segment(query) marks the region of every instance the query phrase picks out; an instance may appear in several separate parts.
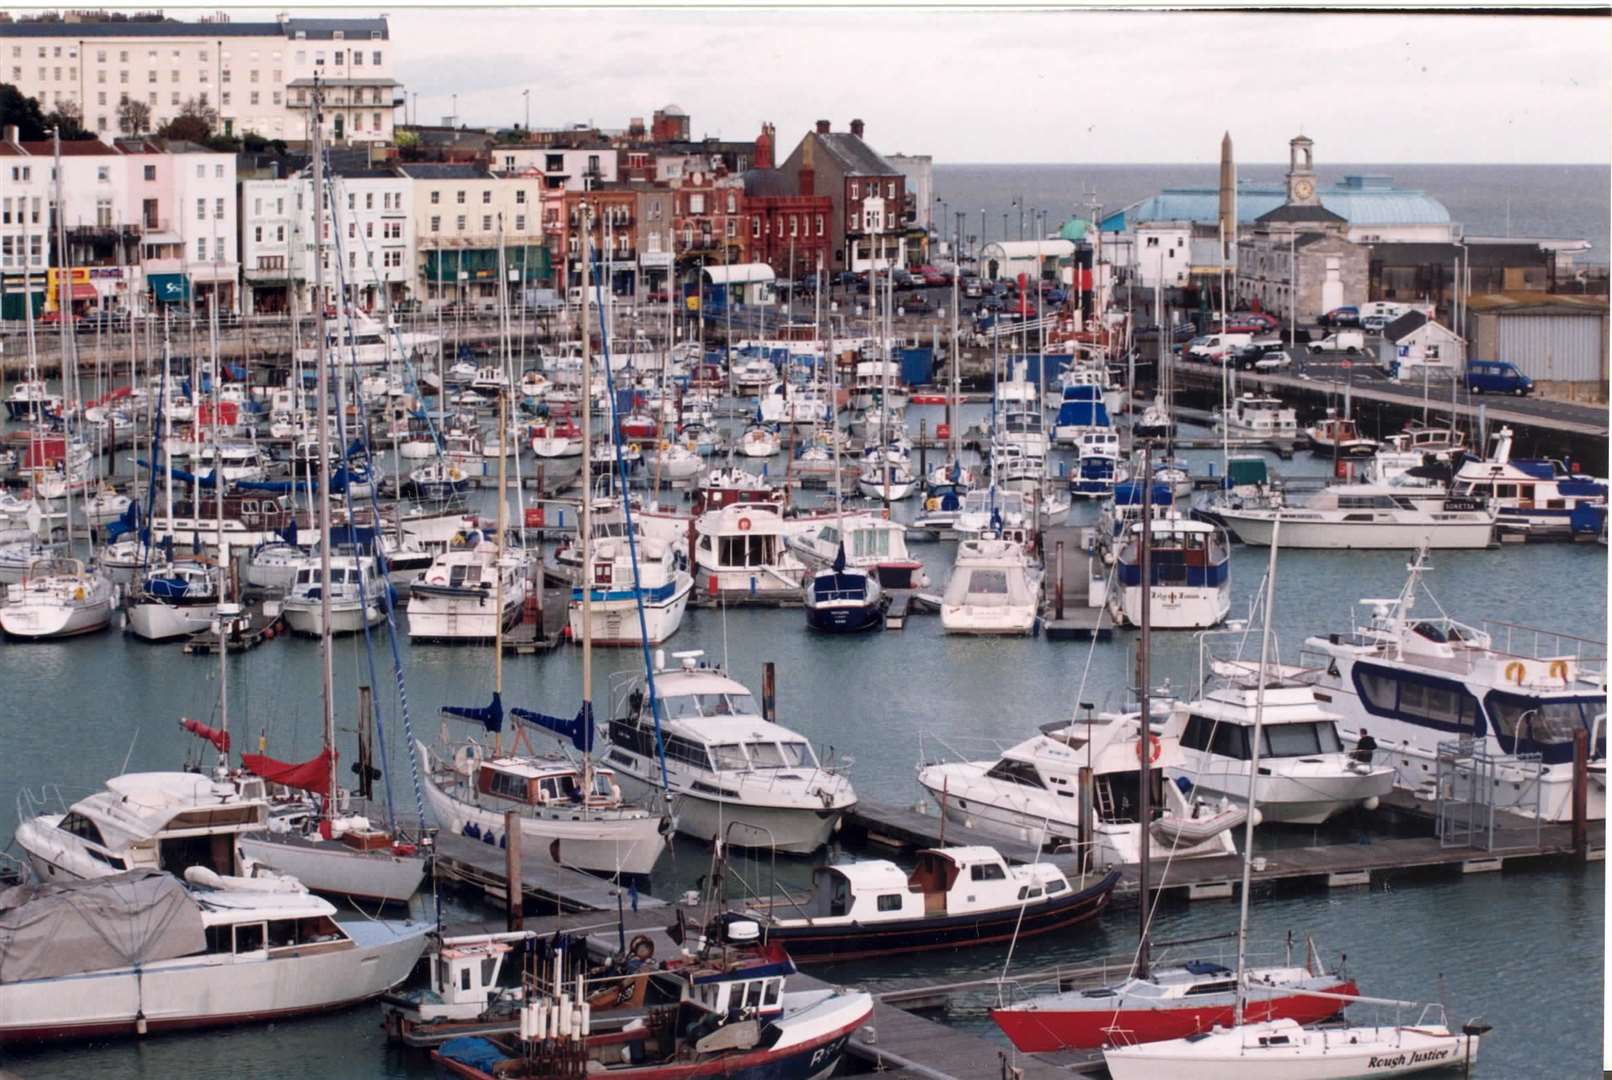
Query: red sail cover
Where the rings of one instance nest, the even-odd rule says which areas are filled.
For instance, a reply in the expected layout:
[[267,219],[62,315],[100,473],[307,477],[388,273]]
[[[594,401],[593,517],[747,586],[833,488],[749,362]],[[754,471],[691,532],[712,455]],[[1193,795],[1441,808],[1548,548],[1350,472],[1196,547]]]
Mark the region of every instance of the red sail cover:
[[227,754],[230,747],[230,737],[227,731],[215,729],[194,719],[182,718],[179,723],[183,729],[209,742],[221,753]]
[[242,754],[242,762],[247,769],[269,781],[327,796],[332,762],[332,751],[327,748],[315,758],[302,763],[286,763],[260,754]]

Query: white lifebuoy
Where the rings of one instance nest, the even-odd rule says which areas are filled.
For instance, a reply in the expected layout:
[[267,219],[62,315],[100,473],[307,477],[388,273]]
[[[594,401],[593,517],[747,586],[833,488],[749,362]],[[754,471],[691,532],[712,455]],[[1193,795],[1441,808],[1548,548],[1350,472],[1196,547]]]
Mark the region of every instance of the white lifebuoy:
[[454,752],[453,761],[455,770],[462,775],[468,777],[472,777],[483,759],[483,749],[478,743],[470,742],[460,747]]

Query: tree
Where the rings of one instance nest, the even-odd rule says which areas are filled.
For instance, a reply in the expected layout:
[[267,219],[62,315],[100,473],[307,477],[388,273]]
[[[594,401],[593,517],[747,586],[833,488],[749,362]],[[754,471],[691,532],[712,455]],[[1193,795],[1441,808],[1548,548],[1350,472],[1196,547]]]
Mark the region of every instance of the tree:
[[38,141],[45,138],[47,125],[37,100],[26,96],[14,85],[0,83],[0,125],[15,126],[19,129],[19,139],[23,141]]
[[126,135],[134,136],[149,133],[151,126],[152,114],[149,105],[137,99],[127,98],[118,106],[117,121],[119,131]]
[[82,112],[76,102],[68,101],[60,104],[50,113],[45,115],[44,120],[47,128],[58,130],[63,141],[74,141],[94,139],[97,135],[84,127]]
[[211,138],[219,120],[217,112],[208,105],[195,98],[190,98],[184,102],[178,115],[158,129],[157,134],[166,139],[203,143]]

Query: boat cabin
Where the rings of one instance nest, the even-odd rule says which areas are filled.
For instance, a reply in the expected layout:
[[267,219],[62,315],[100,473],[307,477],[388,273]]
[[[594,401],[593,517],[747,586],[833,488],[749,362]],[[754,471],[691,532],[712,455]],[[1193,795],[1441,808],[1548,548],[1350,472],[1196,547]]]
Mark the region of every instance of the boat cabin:
[[[1067,892],[1070,887],[1063,875],[1049,863],[1011,869],[994,848],[982,846],[925,849],[918,853],[916,866],[910,874],[886,859],[821,866],[814,873],[814,891],[806,906],[812,923],[842,921],[861,924],[958,915],[994,910]],[[779,919],[780,925],[789,925],[799,920]]]
[[[582,806],[585,800],[581,774],[568,762],[557,758],[551,762],[524,758],[507,757],[483,761],[476,773],[476,786],[479,794],[488,798],[531,806],[554,807],[570,804]],[[588,804],[598,805],[600,800],[607,802],[619,801],[620,795],[611,770],[597,768],[593,770],[592,787],[586,794]]]

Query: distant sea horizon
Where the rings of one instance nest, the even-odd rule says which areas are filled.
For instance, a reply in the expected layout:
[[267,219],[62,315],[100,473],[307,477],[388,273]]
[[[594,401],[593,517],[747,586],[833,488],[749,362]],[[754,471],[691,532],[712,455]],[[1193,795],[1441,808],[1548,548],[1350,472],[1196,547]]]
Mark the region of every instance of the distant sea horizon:
[[[1612,166],[1597,164],[1320,163],[1315,170],[1323,190],[1348,175],[1387,175],[1396,188],[1422,191],[1440,201],[1467,236],[1587,240],[1591,247],[1577,257],[1580,264],[1608,264],[1612,213]],[[963,235],[979,235],[983,207],[986,241],[1019,238],[1018,198],[1027,206],[1023,236],[1033,236],[1028,209],[1045,210],[1049,232],[1076,213],[1089,218],[1093,200],[1104,216],[1170,187],[1217,185],[1218,161],[1174,164],[938,163],[934,166],[935,195],[947,204],[946,235],[954,231],[956,211],[965,211]],[[1279,184],[1285,177],[1287,162],[1239,162],[1239,180]]]

